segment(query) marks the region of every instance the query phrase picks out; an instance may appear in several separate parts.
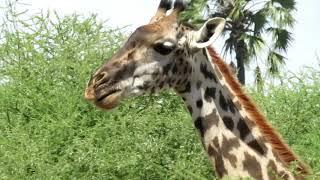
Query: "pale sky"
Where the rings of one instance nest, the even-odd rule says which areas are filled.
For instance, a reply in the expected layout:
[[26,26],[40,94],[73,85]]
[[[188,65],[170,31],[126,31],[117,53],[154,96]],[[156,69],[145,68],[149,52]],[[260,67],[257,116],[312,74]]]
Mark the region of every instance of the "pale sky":
[[[97,14],[100,19],[104,20],[108,20],[108,25],[115,27],[122,27],[130,24],[128,31],[134,30],[135,28],[148,22],[158,6],[159,0],[20,0],[20,2],[31,4],[27,8],[33,12],[37,12],[41,9],[48,10],[46,9],[57,10],[62,15],[67,15],[75,12],[79,14],[88,14],[92,13]],[[319,24],[320,13],[319,9],[320,5],[320,0],[297,0],[297,11],[295,15],[297,22],[293,32],[294,41],[292,43],[287,53],[288,60],[287,61],[287,69],[296,73],[303,66],[307,66],[316,67],[317,63],[316,58],[316,52],[320,53],[320,22]],[[3,7],[6,0],[0,0],[0,7]],[[216,48],[220,53],[221,47],[218,43]]]

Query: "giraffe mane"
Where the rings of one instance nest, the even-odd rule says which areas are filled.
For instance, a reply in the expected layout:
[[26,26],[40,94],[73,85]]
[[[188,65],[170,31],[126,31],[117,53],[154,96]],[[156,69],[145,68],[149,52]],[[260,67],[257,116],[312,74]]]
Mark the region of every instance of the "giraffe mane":
[[281,161],[288,167],[292,162],[296,162],[298,166],[296,170],[303,174],[311,174],[310,168],[301,161],[293,152],[289,147],[283,140],[277,131],[270,125],[261,111],[257,107],[250,97],[245,93],[240,84],[236,79],[232,73],[228,66],[221,58],[217,52],[211,47],[207,47],[208,52],[211,57],[212,63],[217,66],[219,70],[225,79],[225,80],[229,87],[233,92],[236,97],[247,114],[250,120],[255,122],[255,123],[262,134],[271,145],[274,151],[278,156]]

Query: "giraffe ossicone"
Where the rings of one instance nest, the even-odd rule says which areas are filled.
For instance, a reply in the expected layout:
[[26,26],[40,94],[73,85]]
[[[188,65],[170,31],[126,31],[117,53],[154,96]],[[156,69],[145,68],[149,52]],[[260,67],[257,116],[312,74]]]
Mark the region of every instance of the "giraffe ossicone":
[[[93,103],[98,107],[104,109],[114,109],[122,99],[147,93],[153,93],[168,88],[174,89],[183,99],[191,115],[194,124],[199,132],[203,146],[213,166],[218,177],[251,177],[255,179],[291,179],[302,178],[309,173],[309,169],[298,158],[283,141],[276,131],[271,127],[258,109],[245,93],[227,66],[210,46],[223,30],[225,23],[223,18],[216,18],[210,19],[198,30],[182,23],[178,19],[179,13],[186,8],[186,2],[182,0],[175,0],[172,12],[168,13],[172,6],[172,0],[161,0],[158,10],[151,19],[150,23],[137,28],[121,48],[117,51],[113,57],[104,64],[94,73],[89,81],[85,91],[85,98]],[[294,162],[296,166],[296,173],[290,172],[290,166]]]

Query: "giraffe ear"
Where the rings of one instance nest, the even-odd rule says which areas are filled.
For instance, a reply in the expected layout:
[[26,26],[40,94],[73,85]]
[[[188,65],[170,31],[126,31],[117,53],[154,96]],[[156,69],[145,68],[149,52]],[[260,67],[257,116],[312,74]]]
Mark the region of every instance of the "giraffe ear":
[[224,18],[216,17],[218,18],[214,18],[207,20],[200,30],[196,31],[193,35],[195,37],[191,38],[194,40],[191,43],[191,47],[194,48],[204,48],[211,45],[217,39],[224,29],[226,21]]

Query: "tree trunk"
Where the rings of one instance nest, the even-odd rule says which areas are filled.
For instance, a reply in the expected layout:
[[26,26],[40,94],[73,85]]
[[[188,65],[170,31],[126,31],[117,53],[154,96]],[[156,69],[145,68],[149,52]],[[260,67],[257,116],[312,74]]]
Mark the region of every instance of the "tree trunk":
[[237,75],[239,82],[243,85],[245,85],[245,66],[244,64],[248,57],[247,54],[247,47],[245,42],[243,41],[245,40],[238,40],[236,44],[235,49],[237,64]]

